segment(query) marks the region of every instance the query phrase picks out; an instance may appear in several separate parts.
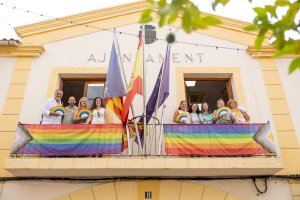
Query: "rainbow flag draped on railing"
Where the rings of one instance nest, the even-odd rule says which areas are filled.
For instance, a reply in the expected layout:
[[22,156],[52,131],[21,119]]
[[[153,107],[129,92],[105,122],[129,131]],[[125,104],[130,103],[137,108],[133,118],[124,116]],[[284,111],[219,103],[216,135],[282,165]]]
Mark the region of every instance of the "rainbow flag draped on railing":
[[54,156],[97,156],[107,154],[118,154],[122,153],[122,137],[125,132],[123,125],[117,124],[89,125],[82,124],[60,125],[25,125],[19,124],[17,131],[17,139],[13,146],[12,154],[21,154],[36,155],[41,157]]
[[202,125],[193,125],[171,124],[164,124],[165,151],[167,155],[189,155],[212,156],[233,156],[256,155],[275,155],[276,151],[271,131],[270,124],[224,124],[220,125],[216,124]]

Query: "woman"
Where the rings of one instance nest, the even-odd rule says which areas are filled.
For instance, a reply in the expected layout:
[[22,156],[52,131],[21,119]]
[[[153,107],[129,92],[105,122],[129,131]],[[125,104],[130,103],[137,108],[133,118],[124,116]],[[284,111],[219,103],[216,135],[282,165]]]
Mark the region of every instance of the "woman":
[[200,120],[199,116],[200,112],[198,105],[199,104],[193,103],[192,103],[190,107],[189,112],[191,116],[191,123],[194,124],[200,124]]
[[88,123],[95,124],[102,124],[106,123],[107,119],[107,114],[106,110],[103,106],[103,102],[101,98],[100,97],[96,97],[93,102],[93,104],[91,108],[92,110],[92,115],[89,116],[86,122],[86,124],[90,124]]
[[234,122],[235,120],[235,119],[230,108],[226,106],[222,98],[217,101],[217,110],[214,111],[213,116],[213,121],[217,124],[230,124]]
[[213,115],[210,110],[210,107],[207,102],[203,102],[205,103],[202,103],[201,108],[200,119],[201,123],[206,124],[211,124],[213,121]]
[[177,123],[186,124],[190,124],[191,122],[191,117],[189,112],[187,111],[188,105],[186,101],[181,101],[180,104],[179,109],[174,112],[173,121],[173,122]]
[[227,105],[232,111],[231,110],[233,117],[234,115],[234,123],[238,124],[242,124],[246,123],[250,120],[250,116],[249,115],[246,111],[246,110],[241,108],[241,107],[238,106],[237,102],[233,99],[229,99],[229,102],[228,100]]
[[79,107],[78,110],[74,111],[73,122],[74,123],[76,124],[85,123],[91,112],[89,108],[88,107],[88,99],[87,97],[83,97],[79,100],[78,107]]

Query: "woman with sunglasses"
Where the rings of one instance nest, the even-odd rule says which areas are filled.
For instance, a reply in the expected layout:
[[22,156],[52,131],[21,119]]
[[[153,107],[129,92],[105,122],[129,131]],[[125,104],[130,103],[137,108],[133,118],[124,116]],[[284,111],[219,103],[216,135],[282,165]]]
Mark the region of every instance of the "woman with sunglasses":
[[93,102],[93,104],[91,108],[92,110],[92,115],[90,115],[86,123],[89,124],[89,123],[94,124],[105,124],[107,120],[107,114],[106,110],[103,106],[103,102],[101,98],[102,97],[96,97]]

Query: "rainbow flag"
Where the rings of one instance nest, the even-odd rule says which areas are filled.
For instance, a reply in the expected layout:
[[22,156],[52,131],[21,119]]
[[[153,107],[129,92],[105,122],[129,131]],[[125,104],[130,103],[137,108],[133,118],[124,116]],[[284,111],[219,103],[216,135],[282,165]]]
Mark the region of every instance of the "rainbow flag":
[[13,148],[12,154],[22,154],[37,155],[42,157],[55,156],[94,156],[108,154],[118,154],[122,153],[122,137],[125,132],[125,128],[120,124],[113,124],[93,125],[79,124],[47,125],[20,125],[23,128],[18,128],[17,131],[22,131],[17,133],[18,137]]
[[270,152],[276,154],[276,148],[274,143],[274,139],[272,134],[270,124],[267,125],[263,126],[262,126],[260,130],[258,132],[257,131],[253,137],[254,140],[261,145]]
[[198,125],[166,124],[164,127],[165,151],[167,155],[190,155],[213,156],[232,156],[255,155],[269,155],[273,153],[254,140],[255,134],[261,130],[263,126],[267,126],[270,124],[224,124],[220,125],[216,124]]

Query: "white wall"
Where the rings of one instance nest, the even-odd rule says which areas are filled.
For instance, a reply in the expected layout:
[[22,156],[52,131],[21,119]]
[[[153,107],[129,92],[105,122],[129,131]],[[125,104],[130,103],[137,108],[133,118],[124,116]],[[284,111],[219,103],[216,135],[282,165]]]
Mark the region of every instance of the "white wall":
[[[43,55],[34,61],[32,67],[22,109],[20,118],[23,123],[38,123],[40,119],[40,111],[48,92],[51,69],[59,67],[80,67],[107,68],[108,64],[111,45],[113,36],[111,32],[98,32],[47,44],[44,46],[46,51]],[[170,95],[167,102],[165,121],[171,123],[173,113],[179,103],[177,98],[175,70],[178,67],[236,67],[241,69],[242,80],[246,98],[247,106],[252,117],[252,122],[264,122],[269,121],[270,109],[264,105],[267,100],[266,93],[264,87],[256,87],[264,85],[261,73],[257,62],[253,59],[244,51],[240,51],[188,45],[179,43],[175,43],[172,47],[171,52],[171,72],[171,82]],[[154,84],[161,65],[159,62],[159,54],[165,55],[166,43],[159,40],[153,44],[145,46],[145,54],[148,59],[146,64],[147,76],[147,97],[150,96]],[[188,35],[179,30],[176,34],[177,39],[181,41],[246,49],[246,46],[195,33]],[[121,52],[127,54],[127,57],[131,52],[131,63],[124,59],[125,70],[128,78],[133,65],[134,57],[137,45],[137,37],[130,36],[122,34],[118,35]],[[133,24],[119,28],[118,30],[135,33],[140,29],[138,24]],[[169,31],[168,27],[157,31],[158,38],[164,38]],[[106,62],[94,62],[90,57],[92,53],[96,59],[101,60],[106,52]],[[185,58],[185,54],[192,54],[194,63]],[[141,104],[141,97],[135,98],[135,104]],[[264,109],[265,115],[261,115],[257,107]],[[136,106],[137,114],[141,113],[141,106]],[[201,58],[201,63],[199,58],[199,54],[203,54]],[[153,63],[149,60],[153,58]],[[152,57],[148,57],[149,53]]]
[[[196,33],[186,34],[180,30],[176,32],[176,40],[201,44],[245,49],[238,51],[219,48],[215,48],[177,43],[173,44],[171,48],[170,90],[170,92],[164,118],[165,123],[171,122],[173,114],[178,106],[180,100],[177,97],[177,90],[175,69],[182,67],[235,67],[240,69],[241,77],[246,100],[246,106],[251,116],[251,122],[263,122],[272,121],[271,111],[263,78],[258,62],[250,57],[245,50],[247,47],[243,45]],[[39,123],[40,117],[41,109],[47,97],[51,72],[53,68],[66,67],[108,68],[110,51],[114,35],[110,32],[101,31],[51,43],[44,45],[45,53],[33,62],[26,91],[23,105],[21,110],[20,121],[23,123]],[[159,55],[165,56],[166,45],[166,41],[158,40],[153,44],[145,46],[147,90],[147,99],[149,98],[156,80],[161,65]],[[121,54],[125,54],[131,58],[130,62],[122,56],[127,79],[129,79],[133,64],[137,46],[138,38],[122,34],[118,34],[118,38],[120,46]],[[126,32],[135,33],[139,30],[139,24],[133,24],[118,28],[118,30]],[[136,115],[142,114],[142,96],[137,96],[134,101]],[[165,38],[169,32],[169,28],[157,29],[157,38]],[[193,56],[193,63],[186,58],[185,54]],[[59,82],[57,77],[57,88]],[[277,133],[274,131],[275,139]],[[198,56],[201,55],[201,60]]]
[[14,69],[15,62],[15,58],[1,57],[0,58],[0,114],[2,114],[2,112],[4,104],[8,91],[9,84],[12,76],[12,73]]
[[[173,114],[178,106],[180,100],[177,97],[177,90],[175,69],[182,67],[235,67],[240,69],[241,77],[246,100],[246,106],[251,116],[251,122],[263,122],[272,121],[272,117],[270,108],[261,70],[257,61],[249,56],[245,50],[246,46],[200,34],[194,33],[187,35],[180,30],[176,32],[176,39],[180,41],[219,46],[245,49],[240,51],[191,45],[176,43],[172,45],[171,50],[170,89],[170,95],[167,101],[167,105],[164,118],[165,123],[171,122]],[[34,61],[30,73],[24,101],[21,111],[20,120],[23,123],[39,123],[40,117],[41,109],[47,97],[51,72],[53,68],[66,67],[108,68],[110,51],[114,35],[110,32],[101,31],[93,33],[55,42],[44,45],[45,53]],[[159,55],[165,56],[166,45],[166,41],[158,40],[153,44],[145,46],[146,63],[147,95],[147,100],[151,93],[161,66]],[[126,75],[128,79],[132,69],[137,46],[138,38],[122,34],[118,34],[121,53],[132,57],[130,62],[122,56],[124,60],[124,66]],[[118,30],[133,33],[137,33],[140,26],[136,23],[119,28]],[[136,96],[134,103],[137,116],[142,113],[142,96]],[[169,32],[169,28],[157,29],[157,34],[158,38],[165,38]],[[185,54],[193,55],[193,62],[185,58]],[[106,61],[102,62],[105,54]],[[56,87],[58,87],[58,78]],[[199,55],[201,55],[201,62],[199,56]],[[276,139],[276,131],[274,133]]]
[[[45,200],[49,200],[74,191],[93,185],[98,185],[102,181],[91,183],[83,181],[46,181],[48,180],[40,181],[29,181],[6,181],[3,186],[2,191],[0,198],[2,200],[39,200],[41,199]],[[232,194],[247,200],[292,200],[292,197],[290,187],[286,180],[280,180],[272,179],[268,180],[268,189],[266,193],[261,195],[256,195],[258,194],[253,184],[251,179],[236,180],[232,179],[233,180],[217,180],[189,181],[195,184],[200,184],[209,186]],[[259,188],[262,189],[264,185],[260,179],[257,182]]]
[[[221,189],[222,190],[233,194],[244,199],[249,200],[293,200],[290,187],[287,180],[279,179],[270,179],[267,181],[268,189],[266,193],[264,194],[259,194],[255,188],[255,187],[251,179],[238,179],[236,180],[216,180],[200,181],[201,184],[207,185],[212,187]],[[264,189],[264,183],[261,179],[257,179],[257,185],[261,191]]]
[[299,107],[300,99],[300,71],[298,70],[297,70],[293,73],[289,75],[288,73],[289,65],[291,61],[291,59],[278,59],[276,63],[278,68],[285,94],[293,122],[295,127],[296,133],[298,137],[298,141],[300,142],[300,105]]
[[52,181],[44,181],[7,181],[3,183],[2,190],[0,200],[50,200],[63,195],[80,189],[88,186],[92,184],[85,183],[77,181],[78,182]]

